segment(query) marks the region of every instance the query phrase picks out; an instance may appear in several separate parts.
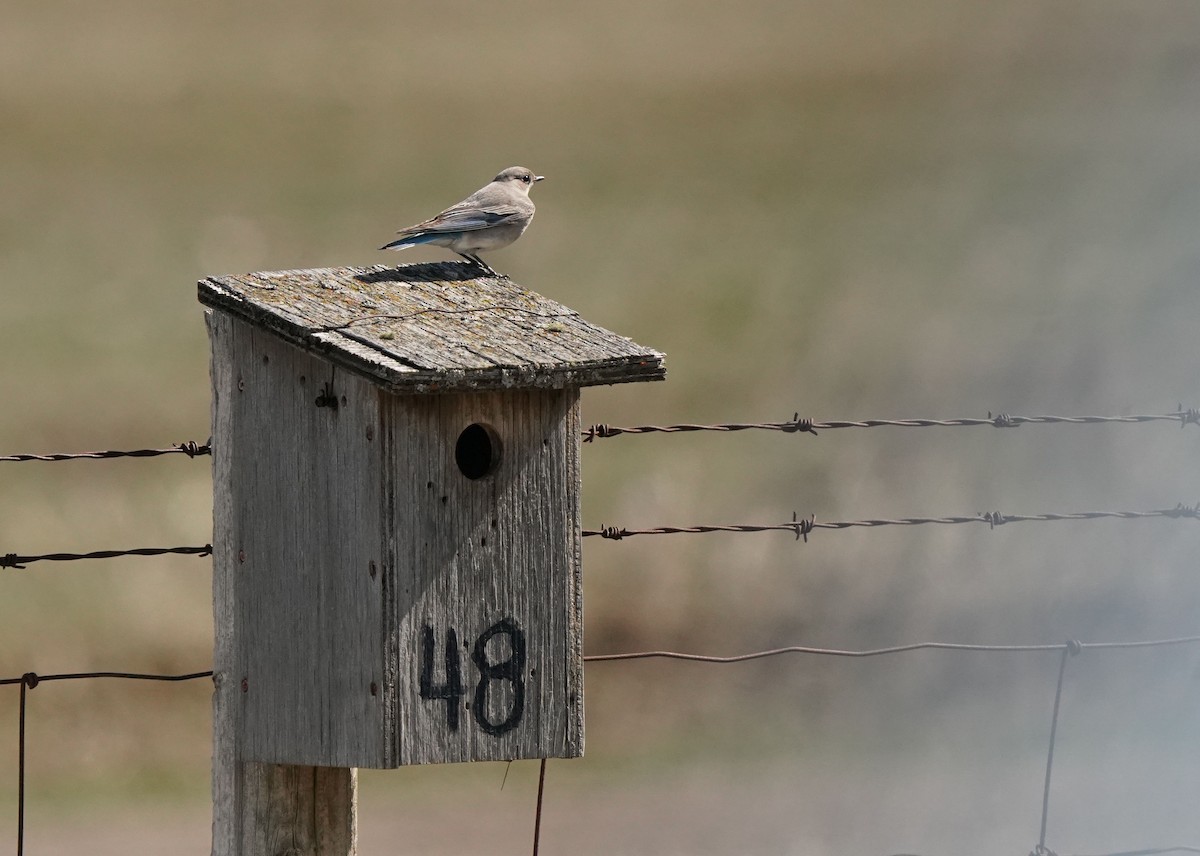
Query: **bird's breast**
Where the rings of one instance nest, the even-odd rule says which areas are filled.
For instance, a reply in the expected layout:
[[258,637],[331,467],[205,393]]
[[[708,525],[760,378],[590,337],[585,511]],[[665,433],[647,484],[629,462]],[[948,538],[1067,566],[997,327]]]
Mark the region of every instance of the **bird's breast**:
[[484,252],[505,247],[517,240],[521,235],[528,224],[528,220],[520,223],[508,223],[483,229],[461,233],[456,237],[450,248],[457,252]]

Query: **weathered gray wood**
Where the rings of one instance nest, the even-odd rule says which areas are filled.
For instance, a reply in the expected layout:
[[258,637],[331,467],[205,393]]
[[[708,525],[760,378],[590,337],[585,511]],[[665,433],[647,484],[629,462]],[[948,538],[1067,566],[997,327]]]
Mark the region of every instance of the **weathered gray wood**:
[[[391,767],[413,763],[579,756],[583,749],[582,618],[578,493],[579,419],[577,389],[537,389],[431,396],[391,394],[247,324],[216,312],[212,344],[229,364],[214,368],[214,459],[223,494],[214,533],[214,551],[232,570],[217,589],[219,620],[234,620],[236,642],[223,658],[236,692],[237,753],[245,760],[340,767]],[[465,476],[455,461],[455,444],[464,427],[485,424],[500,446],[496,471],[475,481]],[[449,672],[445,647],[451,630],[458,636]],[[317,407],[315,399],[331,390],[339,406]],[[496,638],[475,649],[490,627]]]
[[213,853],[223,856],[345,856],[355,851],[356,767],[582,755],[584,744],[579,486],[579,389],[582,385],[663,379],[662,355],[584,321],[565,307],[497,278],[475,278],[472,265],[440,264],[259,273],[201,281],[213,355],[214,590],[215,642]]
[[[216,630],[214,652],[214,724],[212,853],[216,856],[260,856],[287,853],[299,856],[352,856],[356,851],[355,805],[357,780],[352,769],[305,767],[247,763],[238,745],[243,723],[242,663],[245,640],[244,625],[238,620],[237,575],[242,564],[233,538],[214,538],[214,621]],[[236,405],[240,378],[232,345],[236,321],[219,313],[206,314],[212,350],[213,420],[213,463],[214,495],[214,532],[227,533],[235,529],[238,500],[234,488],[234,457],[226,452],[235,446]]]
[[[380,445],[376,432],[378,390],[364,380],[334,368],[260,330],[235,321],[229,346],[240,383],[234,396],[235,423],[230,445],[223,451],[232,458],[235,513],[231,532],[215,535],[233,540],[238,561],[236,618],[241,629],[242,735],[244,756],[258,761],[352,767],[382,753],[382,701],[378,694],[382,656],[382,604],[378,567],[382,560]],[[339,406],[317,407],[315,401],[332,388]]]
[[663,355],[588,322],[566,307],[497,277],[477,277],[474,266],[462,262],[414,265],[355,267],[253,273],[240,276],[211,277],[198,283],[201,302],[233,315],[398,393],[497,389],[517,387],[558,388],[664,379]]
[[[386,569],[395,610],[396,656],[394,679],[389,668],[389,695],[397,700],[397,741],[385,765],[455,761],[579,756],[583,752],[582,613],[578,494],[579,419],[577,390],[515,390],[502,393],[383,398],[385,496],[394,543]],[[502,679],[487,681],[482,697],[487,710],[477,711],[480,671],[471,660],[480,634],[506,620],[525,638],[525,664],[518,678],[523,688],[523,715],[513,729],[494,736],[479,721],[502,723],[514,710],[517,681]],[[447,728],[446,702],[420,698],[420,636],[431,627],[436,643],[435,682],[445,681],[444,650],[447,630],[454,628],[462,658],[463,695],[457,731]],[[488,425],[502,444],[499,466],[490,477],[467,480],[455,464],[453,442],[465,425]],[[511,657],[514,638],[503,632],[485,647],[489,663],[498,664]]]

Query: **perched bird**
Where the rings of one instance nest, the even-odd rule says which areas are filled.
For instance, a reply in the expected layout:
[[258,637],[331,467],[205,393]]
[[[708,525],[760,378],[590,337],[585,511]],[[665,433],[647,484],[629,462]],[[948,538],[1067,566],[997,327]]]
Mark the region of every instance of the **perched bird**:
[[430,219],[397,232],[398,238],[379,249],[400,250],[423,244],[445,247],[472,262],[488,275],[501,276],[479,258],[478,253],[503,248],[519,238],[534,216],[535,206],[528,196],[532,185],[545,179],[525,168],[513,166],[500,172],[492,181],[463,200]]

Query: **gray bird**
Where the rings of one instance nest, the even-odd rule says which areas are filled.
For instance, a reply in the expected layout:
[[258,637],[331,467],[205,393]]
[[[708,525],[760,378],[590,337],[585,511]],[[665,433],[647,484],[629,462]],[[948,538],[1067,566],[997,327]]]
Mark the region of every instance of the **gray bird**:
[[535,206],[529,197],[531,186],[545,178],[525,168],[515,166],[503,170],[488,184],[460,202],[428,220],[397,232],[398,238],[379,249],[400,250],[423,244],[445,247],[472,262],[488,275],[502,276],[481,260],[477,253],[503,248],[516,241],[526,229],[535,214]]

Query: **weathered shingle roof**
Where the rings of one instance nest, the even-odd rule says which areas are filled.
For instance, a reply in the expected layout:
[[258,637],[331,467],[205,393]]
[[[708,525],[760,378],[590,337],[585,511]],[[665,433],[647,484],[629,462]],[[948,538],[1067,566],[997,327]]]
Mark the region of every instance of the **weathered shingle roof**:
[[475,278],[478,269],[467,263],[446,263],[312,269],[209,277],[199,282],[200,303],[223,311],[368,378],[393,391],[407,393],[526,387],[565,387],[664,379],[663,355],[588,322],[563,305],[496,277]]

